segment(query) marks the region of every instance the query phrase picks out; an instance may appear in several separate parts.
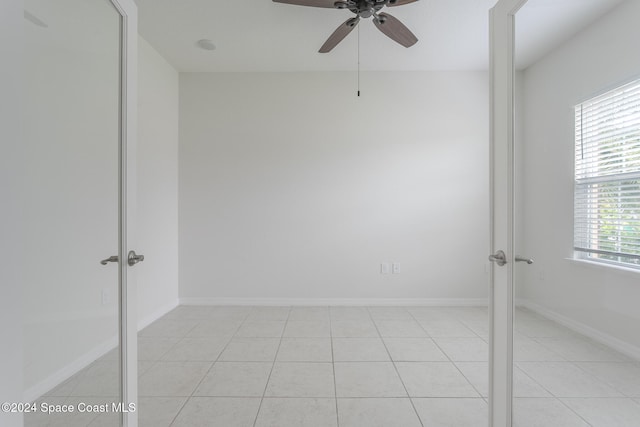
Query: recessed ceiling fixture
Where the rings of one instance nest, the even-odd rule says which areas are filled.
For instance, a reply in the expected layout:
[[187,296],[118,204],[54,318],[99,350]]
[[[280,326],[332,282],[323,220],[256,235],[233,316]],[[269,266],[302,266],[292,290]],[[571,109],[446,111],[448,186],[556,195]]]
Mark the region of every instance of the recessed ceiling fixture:
[[380,31],[393,40],[405,47],[409,47],[415,44],[418,40],[416,36],[403,24],[396,18],[384,12],[379,12],[383,7],[387,6],[391,7],[404,5],[418,0],[348,0],[344,1],[328,0],[273,0],[274,2],[305,6],[340,9],[347,9],[356,15],[346,21],[339,27],[333,33],[319,50],[320,53],[326,53],[330,51],[348,35],[357,25],[361,18],[365,18],[373,17],[373,21],[375,25]]
[[216,49],[216,47],[212,41],[208,39],[201,39],[196,42],[196,45],[203,50],[212,51]]

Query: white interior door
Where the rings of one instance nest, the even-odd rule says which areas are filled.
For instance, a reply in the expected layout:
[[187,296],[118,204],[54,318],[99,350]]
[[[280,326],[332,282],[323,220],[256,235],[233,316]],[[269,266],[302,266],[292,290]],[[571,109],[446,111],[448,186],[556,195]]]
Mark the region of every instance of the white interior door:
[[527,0],[499,0],[490,13],[490,31],[491,127],[491,245],[492,257],[490,304],[491,339],[490,344],[490,406],[489,410],[490,426],[497,427],[510,427],[512,423],[513,353],[513,306],[514,264],[515,260],[514,245],[514,72],[513,64],[514,56],[514,14]]
[[121,57],[120,68],[121,78],[120,129],[121,133],[120,170],[120,244],[119,248],[120,300],[119,333],[121,373],[121,401],[123,409],[119,418],[123,427],[138,427],[138,367],[137,334],[138,330],[137,295],[135,268],[136,263],[144,260],[144,254],[135,254],[136,243],[137,169],[137,94],[138,20],[137,7],[134,0],[108,0],[117,10],[121,17]]

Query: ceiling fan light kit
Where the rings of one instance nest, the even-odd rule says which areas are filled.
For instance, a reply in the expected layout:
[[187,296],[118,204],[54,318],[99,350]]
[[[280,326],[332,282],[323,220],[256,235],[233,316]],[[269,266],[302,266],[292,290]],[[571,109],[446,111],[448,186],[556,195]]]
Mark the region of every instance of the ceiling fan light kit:
[[416,36],[403,24],[396,18],[380,10],[385,7],[395,7],[415,2],[416,0],[303,0],[272,0],[275,2],[303,6],[340,9],[347,9],[356,15],[343,23],[335,30],[319,50],[320,53],[328,53],[348,35],[358,24],[361,18],[366,19],[372,17],[374,24],[383,34],[405,47],[413,46],[418,40]]

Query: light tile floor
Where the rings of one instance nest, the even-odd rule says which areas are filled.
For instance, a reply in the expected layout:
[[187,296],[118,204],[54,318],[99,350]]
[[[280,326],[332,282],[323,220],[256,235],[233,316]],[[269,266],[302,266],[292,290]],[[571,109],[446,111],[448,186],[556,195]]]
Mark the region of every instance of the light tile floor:
[[[486,307],[220,307],[180,306],[139,333],[139,426],[308,427],[483,427],[487,426],[488,364],[488,323]],[[514,351],[514,417],[516,427],[584,426],[601,427],[640,427],[640,363],[531,312],[517,309]],[[49,404],[100,403],[114,401],[117,394],[117,357],[112,351],[38,400]],[[116,414],[77,413],[48,416],[38,413],[27,415],[25,426],[117,426]]]

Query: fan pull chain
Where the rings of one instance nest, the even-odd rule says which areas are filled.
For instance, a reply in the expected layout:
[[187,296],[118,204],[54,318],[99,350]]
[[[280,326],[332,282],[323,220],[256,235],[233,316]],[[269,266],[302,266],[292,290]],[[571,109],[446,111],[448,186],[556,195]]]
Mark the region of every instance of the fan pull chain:
[[360,97],[360,27],[359,25],[357,29],[358,33],[358,38],[357,43],[358,41],[357,54],[357,96]]

